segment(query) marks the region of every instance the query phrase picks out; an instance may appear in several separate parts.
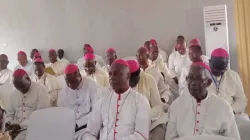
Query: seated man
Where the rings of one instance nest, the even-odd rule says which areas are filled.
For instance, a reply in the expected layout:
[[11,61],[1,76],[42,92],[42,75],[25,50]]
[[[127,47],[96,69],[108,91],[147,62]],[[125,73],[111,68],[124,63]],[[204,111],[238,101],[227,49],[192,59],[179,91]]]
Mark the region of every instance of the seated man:
[[96,67],[96,62],[94,54],[90,53],[87,53],[84,57],[85,60],[84,67],[85,68],[84,71],[81,71],[81,74],[86,76],[93,80],[99,85],[102,87],[109,87],[108,75],[109,74],[100,68]]
[[9,61],[7,56],[8,55],[2,54],[0,56],[0,85],[3,84],[8,83],[6,84],[11,84],[12,82],[12,78],[13,72],[9,69],[8,69],[7,65],[8,67]]
[[[159,57],[156,59],[161,59],[161,61],[162,61],[166,64],[168,60],[168,54],[166,52],[159,48]],[[155,46],[153,47],[157,46],[158,48],[158,45],[155,39],[151,39],[150,41],[150,45]]]
[[[95,54],[94,54],[94,50],[89,44],[85,44],[83,48],[83,52],[84,52],[83,56],[85,56],[85,54],[90,53],[91,53],[95,55],[97,63],[96,65],[97,67],[101,67],[105,65],[105,62],[103,58],[102,57],[102,56]],[[83,65],[85,62],[84,58],[82,57],[78,59],[77,64],[80,70],[80,71],[84,69]]]
[[173,99],[177,98],[179,95],[178,90],[178,86],[174,80],[169,74],[169,71],[166,64],[162,61],[159,59],[157,58],[160,56],[159,53],[159,48],[156,46],[151,46],[149,50],[149,67],[151,67],[157,69],[159,73],[160,72],[163,75],[165,84],[170,86],[170,89],[173,94]]
[[88,118],[89,120],[89,115],[94,105],[100,97],[97,84],[93,81],[92,80],[87,78],[88,77],[82,77],[77,66],[73,64],[69,64],[65,69],[64,74],[65,72],[65,80],[67,84],[68,87],[63,88],[59,93],[58,98],[58,106],[61,107],[65,107],[75,111],[76,115],[76,129],[75,140],[82,140],[86,130],[87,124]]
[[116,52],[114,48],[111,48],[107,49],[106,53],[106,57],[107,65],[103,66],[103,70],[107,72],[108,74],[111,65],[113,62],[114,61],[118,58],[117,57]]
[[130,70],[131,74],[130,81],[130,87],[137,91],[137,92],[142,94],[148,98],[151,107],[150,114],[151,121],[150,134],[150,140],[156,140],[154,139],[160,140],[164,140],[165,136],[166,127],[167,119],[167,113],[164,113],[164,111],[167,111],[169,105],[165,104],[163,109],[163,104],[161,101],[160,96],[155,79],[150,75],[141,70],[140,69],[138,62],[134,60],[127,60]]
[[54,49],[50,49],[52,50],[49,50],[49,60],[50,62],[47,67],[51,67],[53,69],[55,76],[58,76],[63,75],[64,70],[66,66],[63,62],[57,60],[57,54],[55,50]]
[[229,55],[227,51],[221,48],[219,48],[214,50],[211,54],[210,65],[212,73],[213,85],[212,83],[208,89],[209,91],[214,93],[220,97],[226,100],[231,105],[233,110],[235,114],[236,120],[238,127],[240,123],[248,123],[250,126],[250,121],[248,116],[245,114],[245,110],[247,105],[247,99],[245,95],[242,83],[239,74],[234,71],[228,68],[229,59]]
[[[85,136],[85,140],[115,140],[113,139],[122,140],[147,140],[149,137],[149,126],[150,122],[149,115],[149,104],[147,98],[130,88],[129,82],[130,76],[130,72],[127,61],[120,59],[116,59],[112,64],[109,72],[111,88],[107,93],[105,97],[97,103],[92,112],[88,122],[87,133]],[[98,136],[100,131],[100,137]]]
[[164,78],[158,70],[157,72],[157,69],[150,67],[149,66],[148,57],[149,59],[149,54],[148,50],[144,47],[142,47],[138,49],[137,54],[137,61],[138,61],[142,71],[146,72],[146,73],[151,75],[152,76],[153,76],[156,81],[157,85],[161,98],[161,100],[165,103],[173,99],[169,99],[170,97],[172,98],[172,94],[169,88],[169,86],[164,83]]
[[33,62],[35,54],[35,53],[39,53],[40,52],[36,49],[32,49],[30,53],[30,61]]
[[182,94],[184,90],[187,86],[186,79],[186,77],[188,74],[189,69],[191,64],[197,62],[203,62],[207,64],[208,66],[209,64],[209,58],[207,56],[203,55],[202,56],[202,51],[201,44],[199,40],[200,39],[194,39],[190,41],[190,46],[188,51],[189,55],[189,59],[187,59],[186,64],[187,65],[183,66],[180,78],[179,79],[179,91],[180,95]]
[[14,72],[13,77],[13,83],[15,87],[16,88],[11,95],[11,100],[10,104],[6,109],[6,117],[7,121],[6,126],[6,130],[10,132],[10,134],[14,140],[25,140],[26,136],[26,132],[30,115],[35,111],[41,109],[50,107],[50,102],[49,95],[46,88],[44,86],[37,83],[31,81],[27,73],[22,69],[18,69]]
[[63,62],[65,66],[71,63],[70,62],[70,61],[65,58],[64,57],[64,50],[63,49],[59,49],[57,52],[57,53],[59,60]]
[[19,63],[19,65],[17,65],[14,69],[14,70],[21,69],[25,70],[29,76],[33,74],[34,72],[33,65],[32,63],[28,61],[26,53],[22,51],[19,51],[18,54],[17,58]]
[[42,60],[42,58],[39,52],[37,52],[33,55],[33,58],[32,63],[33,61],[34,60],[38,58],[41,58]]
[[59,85],[55,76],[49,74],[45,72],[45,65],[42,59],[38,58],[34,60],[34,64],[35,74],[31,76],[32,81],[33,81],[45,86],[47,89],[50,96],[50,100],[51,106],[56,106],[58,95],[58,93],[60,89]]
[[166,134],[165,140],[174,140],[185,137],[189,136],[202,135],[218,135],[222,136],[229,137],[235,140],[240,140],[239,132],[236,124],[234,115],[232,110],[229,104],[224,100],[215,95],[214,93],[209,91],[207,88],[211,85],[212,81],[210,78],[210,70],[209,66],[202,62],[196,62],[190,66],[189,73],[187,77],[188,89],[184,92],[189,92],[184,94],[175,100],[172,104],[169,109],[169,119]]
[[168,71],[171,78],[173,78],[175,81],[177,85],[178,83],[178,81],[180,77],[182,69],[186,64],[188,59],[187,50],[185,44],[177,44],[176,47],[177,51],[176,52],[171,54],[169,57],[169,71]]

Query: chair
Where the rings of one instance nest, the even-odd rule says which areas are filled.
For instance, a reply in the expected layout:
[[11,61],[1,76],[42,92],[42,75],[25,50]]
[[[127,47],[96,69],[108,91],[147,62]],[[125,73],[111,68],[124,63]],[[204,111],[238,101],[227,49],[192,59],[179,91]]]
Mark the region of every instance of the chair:
[[62,89],[66,87],[67,87],[67,85],[64,78],[64,75],[60,75],[62,76],[58,76],[57,79],[58,83],[61,88]]
[[49,108],[38,110],[32,113],[29,120],[29,123],[28,127],[26,140],[72,140],[74,139],[75,131],[75,127],[76,117],[74,111],[71,110],[66,108],[55,107],[53,108]]
[[195,136],[180,138],[176,140],[235,140],[235,139],[227,137],[220,136],[210,135],[204,136],[206,135],[198,135],[200,136]]

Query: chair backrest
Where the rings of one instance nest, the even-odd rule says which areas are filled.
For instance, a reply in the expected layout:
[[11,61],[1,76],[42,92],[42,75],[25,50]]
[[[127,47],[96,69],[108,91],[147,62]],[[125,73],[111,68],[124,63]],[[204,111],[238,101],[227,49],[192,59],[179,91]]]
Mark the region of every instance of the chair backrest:
[[235,140],[235,139],[227,137],[220,136],[210,135],[204,136],[206,135],[198,135],[200,136],[195,136],[180,138],[176,140]]
[[49,108],[38,110],[32,113],[30,117],[29,122],[26,140],[72,140],[74,139],[75,131],[75,127],[76,117],[74,111],[71,110],[66,108],[55,107],[53,108]]
[[64,88],[67,87],[67,85],[64,78],[64,75],[60,75],[62,76],[58,76],[57,79],[59,85],[62,90]]
[[242,124],[238,125],[239,132],[240,134],[241,140],[249,140],[250,138],[250,123],[249,122],[245,122],[245,124]]
[[15,88],[13,85],[14,84],[9,84],[5,83],[7,84],[0,85],[0,100],[1,100],[3,104],[5,109],[6,109],[11,106],[11,94]]

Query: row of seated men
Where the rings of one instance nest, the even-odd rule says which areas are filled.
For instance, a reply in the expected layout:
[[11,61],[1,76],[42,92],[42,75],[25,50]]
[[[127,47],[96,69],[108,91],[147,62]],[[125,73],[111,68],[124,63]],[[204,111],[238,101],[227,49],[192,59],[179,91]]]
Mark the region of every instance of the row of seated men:
[[[240,140],[239,131],[243,124],[249,124],[249,117],[244,113],[247,104],[247,100],[238,74],[227,68],[229,57],[228,52],[221,48],[214,50],[210,59],[203,55],[201,49],[200,41],[196,39],[191,40],[187,48],[185,40],[181,38],[181,40],[177,40],[176,51],[169,56],[168,67],[159,53],[159,49],[155,40],[147,41],[144,47],[139,48],[136,52],[136,57],[137,61],[131,60],[118,59],[116,53],[116,49],[110,48],[106,51],[107,65],[101,68],[98,64],[94,49],[89,45],[84,45],[84,57],[80,59],[83,70],[78,66],[73,64],[66,64],[66,61],[58,61],[56,50],[49,50],[50,64],[45,64],[39,53],[34,53],[32,66],[28,67],[22,64],[28,63],[27,56],[24,52],[20,51],[18,55],[19,66],[15,70],[13,74],[7,69],[8,60],[6,55],[0,55],[1,76],[0,79],[7,79],[3,83],[12,81],[15,89],[10,95],[11,99],[9,103],[5,103],[4,107],[6,111],[6,129],[15,140],[24,140],[26,136],[28,124],[29,116],[36,110],[53,106],[65,107],[74,110],[77,116],[75,140],[107,140],[115,139],[142,140],[148,139],[153,140],[172,140],[183,137],[194,135],[220,135],[232,138],[236,140]],[[65,78],[65,86],[59,84],[56,78],[62,76]],[[46,73],[46,68],[52,68],[54,75]],[[59,53],[59,59],[63,58]]]

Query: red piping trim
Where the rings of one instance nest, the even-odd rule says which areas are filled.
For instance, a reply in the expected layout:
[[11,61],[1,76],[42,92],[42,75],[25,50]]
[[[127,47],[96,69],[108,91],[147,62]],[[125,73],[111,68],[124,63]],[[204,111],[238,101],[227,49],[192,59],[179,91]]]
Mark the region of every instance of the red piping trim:
[[197,121],[197,112],[198,114],[197,110],[198,106],[196,104],[196,114],[194,115],[196,115],[195,119],[196,117],[195,121],[194,132],[194,136],[196,133]]
[[135,132],[139,134],[146,140],[148,140],[144,137],[145,136],[140,133],[141,132],[136,131]]
[[117,122],[119,119],[117,118],[119,113],[118,110],[119,105],[118,104],[120,99],[121,101],[121,94],[118,94],[117,105],[116,115],[116,119],[114,129],[114,140],[116,139],[116,132],[117,134],[116,129],[117,125],[118,127]]

